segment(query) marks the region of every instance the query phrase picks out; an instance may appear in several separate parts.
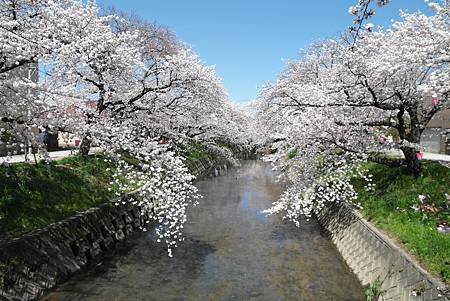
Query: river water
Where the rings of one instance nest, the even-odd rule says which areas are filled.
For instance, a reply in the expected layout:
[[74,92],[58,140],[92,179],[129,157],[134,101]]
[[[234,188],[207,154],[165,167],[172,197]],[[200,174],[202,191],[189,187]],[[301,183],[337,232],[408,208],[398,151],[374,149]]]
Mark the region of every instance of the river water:
[[190,210],[189,219],[185,227],[186,240],[175,250],[173,259],[168,257],[164,245],[156,243],[153,233],[141,235],[119,254],[84,273],[78,275],[43,298],[48,301],[83,300],[131,301],[136,300],[325,300],[365,300],[362,287],[343,261],[335,247],[322,231],[316,221],[303,221],[300,229],[276,216],[267,217],[260,212],[269,206],[281,194],[282,186],[276,182],[269,166],[261,162],[249,161],[227,175],[200,181],[196,184],[204,198],[200,200],[200,205]]

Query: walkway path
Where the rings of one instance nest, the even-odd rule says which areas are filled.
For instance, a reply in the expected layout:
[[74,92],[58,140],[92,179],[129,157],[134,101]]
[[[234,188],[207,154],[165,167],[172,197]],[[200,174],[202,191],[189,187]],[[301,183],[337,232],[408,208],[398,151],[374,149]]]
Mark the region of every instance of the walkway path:
[[196,182],[203,197],[199,206],[189,211],[189,221],[185,228],[186,240],[174,252],[174,258],[169,258],[163,245],[156,243],[154,234],[144,234],[130,245],[129,250],[85,274],[80,275],[46,296],[42,300],[106,300],[110,301],[159,300],[317,300],[365,300],[362,287],[343,261],[332,243],[322,232],[316,221],[303,222],[300,230],[291,223],[283,222],[277,217],[267,217],[260,212],[278,198],[282,190],[281,184],[275,183],[270,168],[261,162],[248,162],[240,169],[231,171],[228,175]]
[[[48,152],[49,157],[53,160],[56,160],[64,158],[78,153],[80,151],[77,149],[74,149],[70,150],[56,151]],[[26,162],[27,161],[25,155],[21,154],[22,155],[14,155],[10,157],[0,157],[0,164],[5,162],[14,163]],[[28,157],[28,161],[30,162],[34,162],[34,159],[33,154],[29,154]],[[99,149],[95,148],[91,148],[90,153],[95,153]],[[38,155],[36,155],[38,161],[42,159],[43,159],[43,157]]]
[[[446,162],[450,162],[450,155],[440,154],[425,152],[424,153],[423,160],[437,161]],[[403,152],[395,150],[391,150],[391,151],[386,152],[390,155],[401,158],[404,158]]]

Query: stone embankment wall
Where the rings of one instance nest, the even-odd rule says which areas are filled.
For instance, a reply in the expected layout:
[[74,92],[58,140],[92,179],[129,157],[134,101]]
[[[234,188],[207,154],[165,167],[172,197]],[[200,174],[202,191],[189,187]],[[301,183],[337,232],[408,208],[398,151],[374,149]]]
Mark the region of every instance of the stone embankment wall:
[[45,290],[51,288],[82,268],[115,248],[117,244],[123,241],[136,229],[144,225],[147,214],[140,207],[134,206],[129,202],[121,203],[115,206],[115,202],[110,202],[88,210],[80,214],[18,238],[6,241],[0,243],[0,296],[7,300],[34,300]]
[[227,171],[230,166],[229,162],[223,159],[214,159],[209,156],[203,160],[201,160],[194,162],[188,167],[192,174],[194,174],[197,178],[201,178],[209,176],[218,176],[223,174],[227,172]]
[[[143,208],[126,201],[134,196],[132,194],[122,199],[123,202],[112,201],[90,209],[82,213],[15,239],[0,241],[0,301],[7,300],[35,300],[45,291],[64,281],[70,276],[107,255],[119,245],[123,243],[132,232],[141,227],[147,226],[148,214]],[[219,175],[227,171],[228,165],[222,160],[209,159],[202,162],[196,162],[191,170],[198,178],[210,175]]]
[[378,276],[382,283],[382,288],[386,291],[383,300],[396,300],[408,301],[449,300],[444,284],[434,278],[424,270],[405,252],[390,239],[379,231],[346,204],[334,204],[325,208],[318,216],[319,221],[329,233],[332,240],[349,266],[358,277],[364,286],[374,282]]

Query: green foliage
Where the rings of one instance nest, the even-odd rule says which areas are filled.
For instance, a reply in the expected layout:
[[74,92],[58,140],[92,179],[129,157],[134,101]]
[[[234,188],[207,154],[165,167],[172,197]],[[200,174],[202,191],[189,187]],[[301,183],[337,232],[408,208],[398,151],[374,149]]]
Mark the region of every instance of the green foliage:
[[399,137],[399,134],[397,129],[389,127],[385,128],[386,127],[380,127],[376,130],[381,134],[382,134],[386,136],[393,136],[391,137],[395,138]]
[[[423,177],[414,178],[405,167],[391,168],[377,164],[368,164],[369,171],[374,177],[375,191],[367,192],[364,188],[364,182],[359,179],[354,179],[353,183],[359,195],[359,200],[363,208],[362,212],[365,217],[397,240],[412,254],[433,274],[442,277],[446,282],[450,282],[450,234],[441,233],[437,231],[437,224],[449,222],[449,204],[445,194],[450,194],[450,169],[437,163],[424,163]],[[412,207],[419,207],[421,205],[428,205],[440,211],[435,213],[424,210],[416,210]],[[418,195],[424,195],[428,198],[423,204],[418,200]]]
[[209,157],[209,153],[206,146],[198,143],[193,143],[191,144],[190,144],[186,152],[182,155],[184,158],[184,163],[188,166],[192,165],[195,162],[204,160],[208,158]]
[[382,289],[382,285],[383,281],[382,282],[378,276],[369,286],[366,290],[365,292],[366,298],[367,301],[376,301],[386,292],[384,291],[386,290]]
[[120,158],[122,160],[128,164],[138,169],[142,168],[141,167],[141,161],[135,157],[134,157],[127,152],[121,152],[120,155],[121,155]]
[[300,153],[296,150],[291,150],[288,154],[288,159],[292,159],[298,155]]
[[80,156],[70,157],[48,164],[41,162],[36,165],[23,163],[0,166],[0,236],[20,234],[52,223],[108,200],[113,197],[113,191],[108,190],[114,169],[113,164],[108,162],[102,154],[85,158]]
[[7,131],[2,131],[4,132],[0,132],[0,141],[4,143],[10,142],[14,141],[14,135],[13,135]]

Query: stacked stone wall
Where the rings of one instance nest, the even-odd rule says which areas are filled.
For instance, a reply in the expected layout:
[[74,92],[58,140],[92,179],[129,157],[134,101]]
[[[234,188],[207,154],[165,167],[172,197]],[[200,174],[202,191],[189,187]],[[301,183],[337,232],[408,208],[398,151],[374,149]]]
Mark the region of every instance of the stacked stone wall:
[[319,221],[328,232],[333,242],[349,266],[358,277],[363,285],[369,285],[379,278],[382,282],[382,288],[385,292],[382,300],[403,301],[422,301],[437,300],[441,301],[448,300],[448,291],[443,283],[434,278],[417,264],[415,260],[399,247],[389,238],[378,230],[353,209],[343,203],[329,205],[318,214]]

